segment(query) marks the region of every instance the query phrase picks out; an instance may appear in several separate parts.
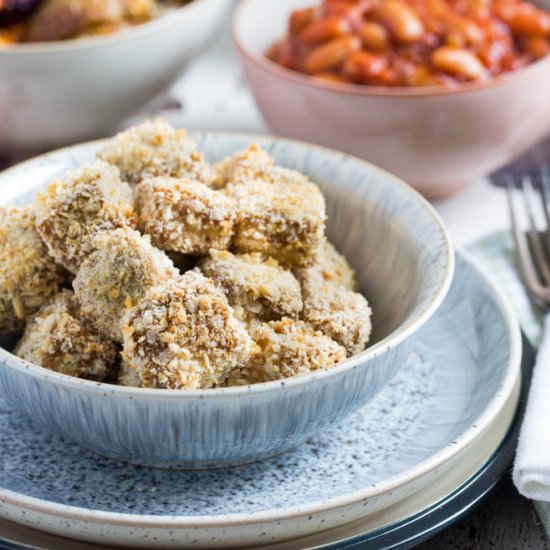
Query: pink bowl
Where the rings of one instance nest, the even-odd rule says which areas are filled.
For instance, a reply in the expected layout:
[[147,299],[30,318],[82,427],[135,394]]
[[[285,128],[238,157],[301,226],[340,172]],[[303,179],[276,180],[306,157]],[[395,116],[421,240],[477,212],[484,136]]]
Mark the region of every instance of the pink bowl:
[[279,0],[273,3],[262,0],[242,0],[233,20],[233,37],[243,62],[246,76],[258,106],[270,126],[279,135],[317,143],[344,151],[374,163],[404,179],[430,199],[450,194],[505,164],[529,148],[550,130],[550,56],[517,71],[503,75],[481,84],[466,84],[456,91],[435,87],[413,88],[393,88],[322,82],[282,67],[268,60],[263,54],[270,45],[284,34],[289,14],[295,8],[314,4],[320,0]]

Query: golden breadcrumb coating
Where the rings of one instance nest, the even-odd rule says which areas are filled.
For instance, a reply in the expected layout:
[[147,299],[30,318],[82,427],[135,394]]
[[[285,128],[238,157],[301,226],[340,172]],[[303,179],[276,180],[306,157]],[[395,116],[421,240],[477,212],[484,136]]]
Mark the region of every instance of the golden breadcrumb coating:
[[296,269],[296,275],[301,285],[302,290],[303,306],[301,318],[309,324],[346,348],[349,357],[362,351],[369,339],[371,331],[371,311],[366,299],[360,294],[349,290],[329,280],[325,280],[321,271],[315,268]]
[[277,259],[284,267],[309,265],[324,235],[326,214],[324,197],[316,185],[306,181],[302,182],[270,183],[257,180],[245,184],[228,186],[225,192],[237,201],[237,218],[232,247],[238,252],[259,252]]
[[210,248],[223,250],[229,247],[233,232],[236,215],[233,202],[221,193],[213,190],[200,182],[159,177],[144,181],[136,187],[136,206],[138,210],[140,229],[151,236],[153,244],[165,250],[170,250],[188,254],[207,254]]
[[258,253],[240,255],[231,253],[227,251],[218,251],[212,250],[209,257],[199,261],[199,268],[206,276],[211,278],[226,294],[231,305],[236,306],[242,306],[246,311],[266,320],[278,319],[283,316],[296,317],[302,308],[301,290],[298,282],[290,271],[282,268],[277,261],[271,258],[265,259]]
[[124,363],[136,371],[143,387],[179,389],[209,388],[225,379],[231,370],[245,363],[255,346],[243,325],[235,316],[223,292],[201,274],[194,272],[188,272],[176,279],[153,288],[139,304],[128,312],[125,318],[123,356]]
[[117,358],[117,349],[114,343],[97,332],[80,319],[76,300],[72,292],[65,289],[49,300],[28,320],[24,334],[13,352],[21,358],[42,367],[64,374],[99,381],[103,380]]
[[122,342],[122,318],[128,310],[138,303],[150,288],[161,284],[164,280],[178,276],[178,272],[169,259],[163,252],[153,247],[148,238],[129,228],[99,233],[93,240],[94,251],[83,262],[72,285],[81,308],[81,315],[91,323],[100,332],[115,341]]
[[102,161],[96,161],[77,170],[68,172],[62,179],[54,180],[43,193],[37,193],[36,226],[50,253],[55,259],[70,271],[75,273],[86,256],[93,251],[92,238],[102,231],[135,225],[135,215],[132,205],[132,192],[129,186],[120,180],[119,173],[117,169]]
[[254,143],[244,150],[226,158],[214,166],[216,173],[216,178],[214,185],[219,188],[224,187],[229,183],[236,184],[246,183],[258,179],[263,180],[269,171],[274,165],[274,161],[259,145]]
[[314,263],[312,267],[316,268],[322,275],[324,280],[332,282],[339,286],[343,287],[348,290],[357,291],[356,272],[348,263],[345,257],[339,253],[333,245],[325,239],[316,252]]
[[112,140],[98,153],[98,157],[118,167],[124,180],[131,184],[139,184],[142,180],[159,176],[192,179],[208,184],[215,180],[215,170],[205,162],[202,154],[197,150],[195,141],[189,139],[186,130],[175,130],[172,126],[162,119],[158,119],[152,122],[148,120],[119,134]]
[[298,266],[309,265],[324,233],[325,213],[325,202],[320,190],[304,175],[294,170],[275,165],[273,160],[258,144],[253,144],[245,150],[226,158],[216,165],[217,178],[215,184],[219,188],[228,196],[237,200],[237,222],[233,248],[238,252],[260,252],[267,256],[272,256],[286,266]]
[[35,227],[35,211],[33,206],[8,208],[0,207],[0,335],[16,332],[22,328],[26,317],[37,310],[48,298],[57,293],[63,281],[63,271],[48,254],[47,249]]
[[245,150],[237,153],[233,156],[227,157],[215,166],[216,174],[216,180],[213,185],[218,188],[222,188],[228,185],[237,185],[246,184],[255,181],[262,181],[266,183],[308,183],[308,177],[295,170],[290,169],[275,165],[274,161],[258,144],[253,143]]
[[252,384],[307,374],[315,370],[332,366],[346,358],[346,350],[321,332],[315,330],[310,326],[302,321],[296,321],[286,317],[280,320],[267,323],[256,322],[249,325],[251,337],[260,346],[260,351],[252,356],[250,361],[243,367],[234,369],[223,383],[224,386],[232,386]]

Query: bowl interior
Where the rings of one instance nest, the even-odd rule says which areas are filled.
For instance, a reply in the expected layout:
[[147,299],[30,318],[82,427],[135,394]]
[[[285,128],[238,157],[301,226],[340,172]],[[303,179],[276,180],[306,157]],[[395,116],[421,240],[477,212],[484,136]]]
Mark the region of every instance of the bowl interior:
[[232,8],[230,0],[193,0],[187,4],[177,7],[171,7],[163,11],[151,20],[142,23],[118,30],[112,33],[93,35],[67,39],[38,42],[27,42],[17,43],[7,48],[0,49],[0,58],[8,58],[16,55],[20,56],[24,55],[49,54],[56,52],[64,52],[102,46],[111,46],[134,38],[141,39],[157,32],[163,32],[175,25],[180,25],[202,10],[214,9],[225,17],[229,16]]
[[[217,161],[246,147],[253,141],[260,143],[280,164],[303,172],[319,185],[326,198],[327,206],[327,231],[329,238],[356,269],[361,289],[373,308],[373,337],[369,350],[388,344],[388,339],[399,340],[420,326],[440,304],[450,284],[453,268],[453,256],[446,230],[433,208],[412,189],[389,174],[353,157],[318,147],[288,140],[242,134],[200,133],[194,136],[209,161]],[[45,187],[54,178],[93,159],[102,142],[93,142],[52,152],[0,173],[0,204],[27,204],[33,202],[36,191]],[[14,342],[3,340],[2,345],[7,348]]]
[[288,19],[291,11],[297,9],[318,4],[320,0],[280,0],[276,2],[270,2],[268,7],[265,2],[249,1],[242,3],[235,19],[235,31],[241,43],[254,54],[262,57],[271,45],[286,34],[288,27]]

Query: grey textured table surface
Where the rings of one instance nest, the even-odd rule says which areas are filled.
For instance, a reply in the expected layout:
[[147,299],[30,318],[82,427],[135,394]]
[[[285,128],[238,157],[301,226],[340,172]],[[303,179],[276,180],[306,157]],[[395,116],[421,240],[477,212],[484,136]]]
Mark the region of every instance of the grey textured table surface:
[[499,486],[479,508],[462,520],[433,538],[417,546],[417,550],[451,550],[455,549],[466,550],[543,550],[550,549],[550,543],[538,516],[531,502],[520,496],[509,478]]

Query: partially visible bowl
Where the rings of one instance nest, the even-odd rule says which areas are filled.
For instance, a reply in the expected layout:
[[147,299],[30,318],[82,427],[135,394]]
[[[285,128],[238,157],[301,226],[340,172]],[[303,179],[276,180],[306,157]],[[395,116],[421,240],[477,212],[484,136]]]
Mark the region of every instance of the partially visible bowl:
[[[342,150],[374,163],[404,179],[429,198],[445,196],[497,169],[529,148],[550,130],[550,55],[516,72],[504,74],[481,84],[471,83],[454,90],[437,87],[397,88],[330,83],[318,80],[275,64],[264,56],[269,46],[284,35],[290,11],[299,7],[317,4],[321,0],[280,0],[276,3],[257,0],[243,0],[234,16],[233,34],[252,93],[263,116],[276,133],[292,138],[310,141]],[[542,0],[540,5],[550,8],[550,1]]]
[[223,19],[229,17],[231,0],[194,0],[185,6],[167,13],[148,23],[110,35],[53,42],[20,44],[0,49],[0,152],[24,152],[41,150],[106,135],[114,131],[118,124],[159,95],[181,74],[182,70],[208,41]]
[[[389,174],[367,163],[331,150],[289,140],[237,134],[205,133],[196,135],[199,147],[211,162],[243,149],[253,141],[259,142],[279,163],[302,171],[319,184],[327,200],[328,236],[357,270],[360,286],[372,306],[374,332],[371,344],[365,351],[333,367],[299,377],[249,386],[203,390],[168,390],[133,388],[92,382],[63,375],[30,364],[12,355],[6,342],[0,350],[0,391],[14,406],[45,426],[99,453],[134,463],[166,467],[219,467],[256,460],[291,448],[310,436],[343,419],[379,392],[402,365],[420,328],[436,311],[446,294],[453,275],[454,255],[446,230],[432,207],[410,187]],[[32,202],[35,191],[45,186],[52,178],[93,158],[101,142],[93,142],[54,152],[16,166],[0,175],[0,204]]]

